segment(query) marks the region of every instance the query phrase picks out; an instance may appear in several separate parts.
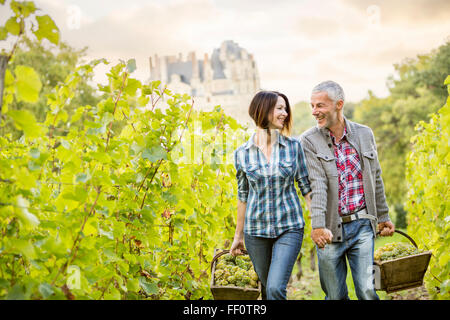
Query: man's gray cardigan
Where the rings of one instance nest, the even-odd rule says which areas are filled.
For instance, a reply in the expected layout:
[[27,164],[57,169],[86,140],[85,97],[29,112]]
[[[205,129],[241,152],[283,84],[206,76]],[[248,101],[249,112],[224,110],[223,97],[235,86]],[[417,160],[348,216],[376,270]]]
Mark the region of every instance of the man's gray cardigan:
[[[338,211],[338,173],[336,165],[332,141],[328,129],[324,128],[313,127],[302,134],[300,138],[305,155],[312,192],[311,213],[312,229],[327,227],[333,234],[332,242],[342,242],[342,227]],[[377,154],[376,144],[372,130],[368,127],[348,120],[344,118],[347,130],[347,140],[357,151],[361,161],[364,191],[367,213],[377,218],[379,223],[389,221],[388,206],[386,200],[383,182],[381,176],[381,170]],[[376,220],[371,222],[375,236],[377,225]]]

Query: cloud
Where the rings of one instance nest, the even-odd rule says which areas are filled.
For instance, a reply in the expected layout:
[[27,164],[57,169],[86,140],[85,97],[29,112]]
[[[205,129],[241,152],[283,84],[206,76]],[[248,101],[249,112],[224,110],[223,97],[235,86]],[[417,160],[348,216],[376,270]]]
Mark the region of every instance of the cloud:
[[[270,0],[226,0],[170,0],[166,1],[148,0],[133,0],[126,3],[113,0],[81,0],[74,2],[67,0],[36,0],[38,6],[54,18],[62,33],[62,39],[79,48],[89,46],[88,54],[91,59],[104,57],[113,62],[119,59],[137,58],[137,68],[135,76],[144,81],[149,75],[149,56],[186,54],[194,50],[200,58],[205,53],[209,54],[225,40],[233,40],[255,56],[263,88],[279,90],[288,94],[292,102],[309,99],[309,91],[317,82],[331,78],[342,82],[348,92],[349,102],[364,98],[369,88],[380,96],[388,93],[385,83],[388,76],[394,72],[393,63],[399,63],[404,58],[426,53],[442,44],[450,33],[449,1],[427,0],[396,1],[360,0],[324,0],[319,2],[307,0],[285,0],[277,2]],[[71,16],[67,9],[73,3],[77,3],[82,11],[80,28],[70,28],[67,23]],[[104,81],[106,68],[97,73],[96,81]],[[375,19],[376,11],[374,5],[379,7],[380,20]]]
[[[429,23],[436,23],[446,21],[448,21],[450,17],[450,1],[446,0],[397,0],[393,1],[381,0],[341,0],[342,4],[355,8],[360,11],[365,11],[369,16],[379,13],[381,23],[391,25],[425,25]],[[370,7],[374,8],[378,7],[380,11],[374,10],[370,10]],[[368,7],[370,12],[367,12]]]

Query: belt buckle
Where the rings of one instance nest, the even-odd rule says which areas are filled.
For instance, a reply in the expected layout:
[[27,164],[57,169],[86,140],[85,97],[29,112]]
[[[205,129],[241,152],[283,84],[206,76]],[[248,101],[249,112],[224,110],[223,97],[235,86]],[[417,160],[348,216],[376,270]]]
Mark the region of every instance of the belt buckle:
[[352,214],[344,216],[341,217],[341,222],[344,223],[348,223],[354,221],[358,219],[358,217],[356,213],[355,213],[353,214]]

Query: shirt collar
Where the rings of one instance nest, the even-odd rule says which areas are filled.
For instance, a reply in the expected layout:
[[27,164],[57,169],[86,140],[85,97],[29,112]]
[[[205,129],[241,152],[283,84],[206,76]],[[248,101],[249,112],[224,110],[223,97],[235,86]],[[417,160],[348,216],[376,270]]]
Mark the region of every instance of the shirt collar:
[[[343,134],[340,140],[341,141],[345,138],[346,138],[347,133],[347,129],[345,125],[344,128]],[[336,138],[331,131],[332,130],[328,130],[330,134],[330,138],[331,137],[334,144],[336,144],[335,140]]]
[[[273,130],[276,132],[277,138],[277,142],[281,145],[285,147],[286,145],[286,138],[282,135],[280,134],[278,130]],[[256,134],[256,132],[254,132],[245,145],[245,149],[249,149],[252,146],[256,146],[254,143],[254,138]]]

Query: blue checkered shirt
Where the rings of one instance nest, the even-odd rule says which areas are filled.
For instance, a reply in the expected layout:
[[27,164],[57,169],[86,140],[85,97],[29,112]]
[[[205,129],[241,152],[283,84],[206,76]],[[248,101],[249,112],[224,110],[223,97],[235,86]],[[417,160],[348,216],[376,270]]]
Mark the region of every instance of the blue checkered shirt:
[[247,203],[245,216],[244,233],[249,235],[270,238],[277,237],[287,230],[303,228],[304,224],[301,205],[296,190],[294,181],[295,179],[303,196],[311,191],[304,153],[300,141],[277,133],[277,140],[273,145],[270,163],[268,163],[263,153],[253,142],[255,133],[247,142],[235,150],[234,157],[238,189],[238,200]]

